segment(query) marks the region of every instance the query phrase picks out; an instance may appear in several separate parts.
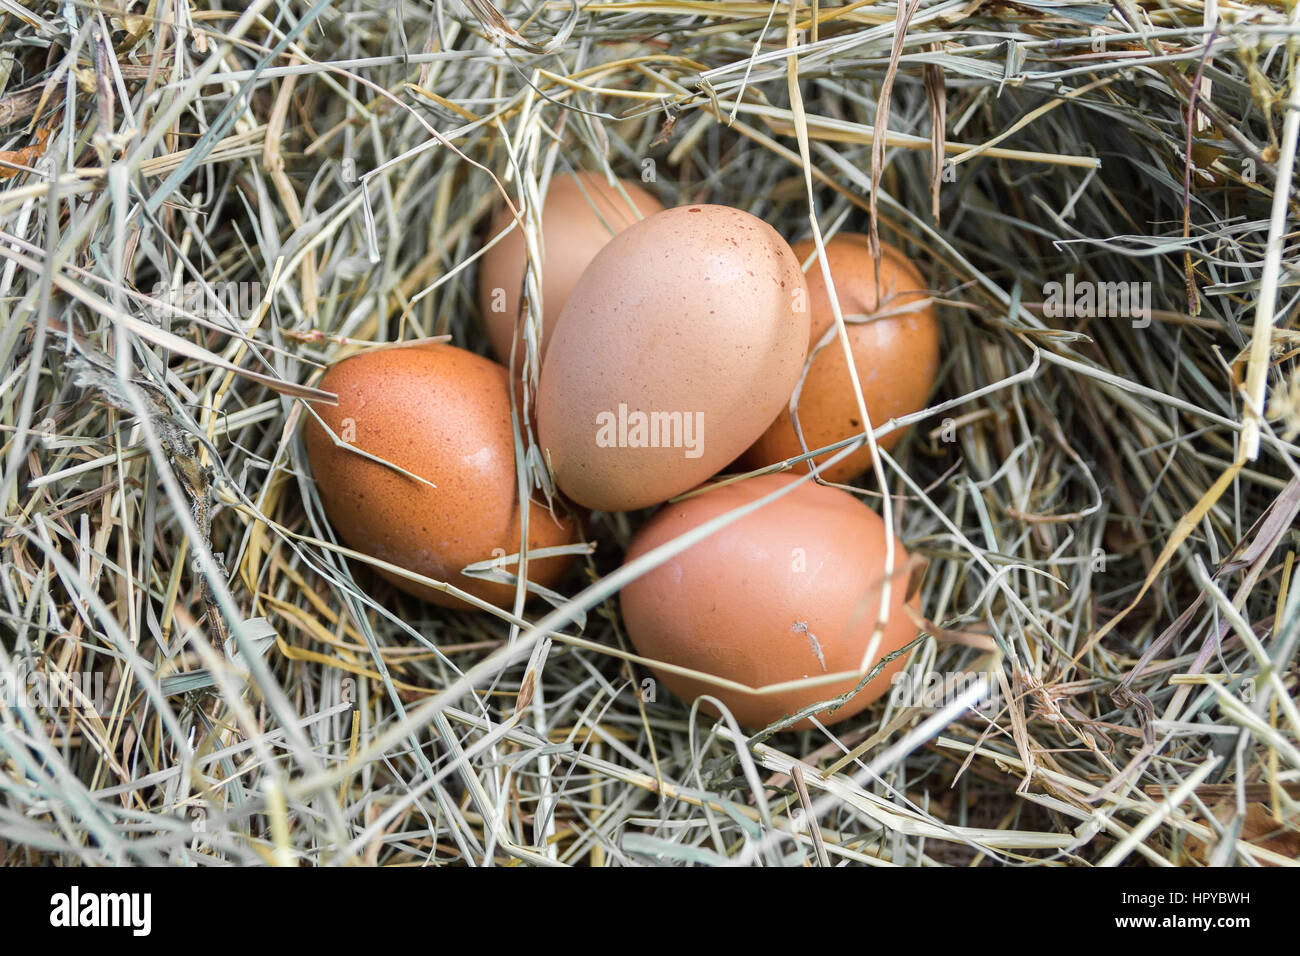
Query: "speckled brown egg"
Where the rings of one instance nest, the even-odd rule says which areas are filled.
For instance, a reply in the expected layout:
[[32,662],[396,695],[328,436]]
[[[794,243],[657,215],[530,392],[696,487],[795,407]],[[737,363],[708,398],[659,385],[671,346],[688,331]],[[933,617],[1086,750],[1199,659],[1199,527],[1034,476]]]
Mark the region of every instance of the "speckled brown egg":
[[[373,349],[345,359],[328,369],[319,386],[338,395],[338,406],[313,406],[328,427],[353,448],[340,448],[310,415],[303,433],[311,469],[326,514],[342,541],[355,550],[456,587],[501,607],[514,601],[514,586],[470,578],[460,571],[469,564],[520,552],[521,532],[507,370],[496,363],[448,344],[421,344]],[[529,550],[573,543],[577,531],[574,522],[533,501],[529,511]],[[570,561],[561,556],[528,561],[528,579],[546,587],[555,586]],[[439,590],[379,571],[398,588],[435,603],[464,609],[466,603]],[[393,469],[392,464],[436,487]]]
[[[608,184],[603,174],[587,171],[553,175],[543,203],[541,232],[543,310],[541,352],[544,356],[560,311],[585,268],[612,237],[639,220],[663,209],[662,204],[637,183],[620,179],[617,188]],[[517,227],[483,255],[479,271],[478,300],[493,351],[502,363],[510,364],[512,339],[519,327],[526,254],[523,230]],[[502,205],[492,217],[487,237],[496,236],[511,223],[511,211]],[[520,335],[515,367],[519,367],[523,341]]]
[[808,341],[807,287],[799,263],[788,244],[767,224],[742,210],[712,204],[675,207],[650,217],[619,234],[596,256],[571,294],[558,323],[543,366],[538,395],[539,444],[549,459],[559,487],[576,502],[593,509],[616,511],[647,507],[694,487],[732,461],[756,439],[786,403],[802,368]]
[[[917,636],[917,626],[907,611],[908,557],[901,543],[895,540],[894,576],[890,578],[890,610],[877,651],[863,664],[878,617],[885,572],[886,529],[878,514],[845,491],[806,481],[794,490],[731,523],[652,570],[621,590],[621,608],[628,635],[640,656],[757,688],[847,671],[865,674],[882,658],[902,648]],[[665,505],[638,531],[627,553],[628,562],[734,509],[752,503],[799,479],[788,474],[759,476]],[[764,695],[723,688],[658,667],[653,669],[658,679],[685,702],[707,693],[723,701],[744,727],[761,728],[804,708],[847,693],[859,683],[858,677]],[[889,690],[891,677],[905,665],[905,655],[899,657],[837,711],[816,713],[822,724],[834,724],[861,711]],[[794,729],[812,726],[805,718]]]
[[[937,319],[920,272],[902,252],[883,243],[879,280],[865,236],[838,234],[825,244],[828,264],[838,298],[865,403],[873,427],[925,408],[939,365],[940,339]],[[798,420],[809,451],[861,434],[863,425],[840,339],[832,332],[830,340],[813,355],[798,401]],[[787,405],[739,463],[748,471],[803,454]],[[808,266],[807,279],[811,298],[810,351],[834,328],[834,317],[820,261],[815,260]],[[846,482],[870,469],[870,448],[865,446],[820,473],[828,481]],[[802,263],[816,252],[812,239],[797,243],[793,249]],[[906,434],[901,428],[880,438],[878,444],[888,451]],[[871,317],[865,322],[850,322],[853,315]],[[829,453],[816,458],[819,465],[833,456]]]

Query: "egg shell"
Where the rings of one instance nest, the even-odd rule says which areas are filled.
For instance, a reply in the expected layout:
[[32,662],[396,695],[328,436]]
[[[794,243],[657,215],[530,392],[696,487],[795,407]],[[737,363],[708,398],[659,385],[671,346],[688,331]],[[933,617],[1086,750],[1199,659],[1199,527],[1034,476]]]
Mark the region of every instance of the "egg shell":
[[561,315],[543,365],[538,394],[539,444],[549,459],[559,487],[579,504],[607,512],[651,506],[696,486],[739,456],[762,432],[786,402],[801,371],[808,342],[807,290],[804,276],[790,247],[770,226],[744,211],[722,206],[698,205],[671,208],[628,228],[599,252],[573,291]]
[[[542,249],[542,324],[541,352],[544,356],[561,309],[585,268],[614,235],[636,222],[663,209],[662,203],[638,184],[624,179],[617,180],[627,198],[598,172],[586,171],[575,173],[558,173],[552,177],[543,202],[541,231]],[[524,344],[520,333],[522,293],[526,264],[526,249],[522,227],[514,229],[481,257],[477,298],[493,352],[503,364],[510,364],[512,338],[518,338],[515,367],[521,366]],[[490,221],[488,237],[494,237],[508,226],[513,218],[508,207],[500,206]]]
[[[629,637],[641,656],[732,680],[754,688],[844,671],[869,671],[882,658],[914,640],[918,628],[904,607],[908,586],[906,550],[896,539],[889,616],[874,658],[861,668],[877,620],[885,568],[886,530],[878,514],[846,492],[808,481],[791,492],[726,526],[624,587],[621,593],[622,614]],[[786,474],[759,476],[665,505],[638,531],[627,553],[628,562],[715,518],[800,479]],[[744,727],[761,728],[803,708],[850,691],[860,678],[765,695],[717,688],[704,681],[652,668],[660,681],[686,702],[706,693],[723,701]],[[833,714],[818,713],[820,722],[831,725],[860,712],[888,691],[892,676],[905,665],[905,655],[887,665],[878,676]],[[806,718],[791,729],[812,727]]]
[[[355,447],[433,483],[435,488],[336,444],[310,415],[304,431],[306,451],[326,515],[343,541],[353,549],[461,589],[499,607],[513,604],[515,589],[511,585],[472,578],[459,573],[469,564],[520,551],[521,535],[508,376],[504,366],[445,343],[378,348],[346,358],[328,369],[319,386],[338,395],[338,406],[313,406],[330,429]],[[576,523],[532,502],[529,514],[529,549],[570,544],[576,539]],[[568,555],[528,561],[529,580],[553,588],[571,562]],[[443,606],[462,608],[471,606],[456,597],[379,570],[380,574],[406,592]]]
[[[846,330],[871,424],[875,429],[891,419],[924,409],[939,367],[940,341],[938,322],[921,274],[900,250],[883,243],[879,284],[866,236],[839,233],[825,244],[828,264],[843,316],[883,314],[887,316],[863,323],[846,322]],[[798,400],[798,419],[809,451],[860,435],[863,425],[840,340],[837,335],[813,355]],[[803,454],[787,405],[743,457],[741,466],[749,471]],[[810,352],[834,324],[834,316],[820,261],[814,260],[806,272],[810,297]],[[844,483],[866,472],[872,465],[871,449],[866,445],[820,473],[825,480]],[[814,241],[804,240],[792,247],[802,263],[816,252]],[[900,428],[878,439],[879,446],[888,451],[900,441],[906,430]],[[834,456],[830,452],[815,459],[820,464]],[[808,471],[806,462],[798,470]]]

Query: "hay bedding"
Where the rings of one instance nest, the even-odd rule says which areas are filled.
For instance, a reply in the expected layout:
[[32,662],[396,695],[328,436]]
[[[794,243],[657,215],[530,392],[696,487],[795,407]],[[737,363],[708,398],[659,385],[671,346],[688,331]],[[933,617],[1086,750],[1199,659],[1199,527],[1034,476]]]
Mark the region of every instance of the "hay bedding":
[[[452,3],[149,3],[0,6],[0,310],[3,543],[0,662],[10,687],[76,687],[62,706],[0,708],[0,859],[8,863],[365,863],[1034,865],[1292,863],[1298,826],[1296,514],[1300,507],[1295,161],[1299,5],[1227,2],[800,4],[734,2]],[[565,592],[581,605],[529,607],[527,616],[443,613],[399,596],[331,540],[295,435],[320,365],[354,346],[438,335],[483,350],[472,290],[483,215],[504,195],[523,205],[556,173],[582,166],[645,179],[667,204],[704,200],[749,208],[791,237],[872,229],[920,259],[944,312],[945,359],[930,412],[860,490],[877,509],[887,483],[890,515],[910,550],[929,561],[921,598],[928,624],[909,673],[988,676],[997,704],[885,701],[832,730],[744,739],[663,695],[647,702],[617,616],[615,571],[638,516],[604,516],[589,528],[596,547]],[[1134,283],[1150,314],[1097,315],[1061,308],[1065,283]],[[547,483],[531,448],[527,478]]]

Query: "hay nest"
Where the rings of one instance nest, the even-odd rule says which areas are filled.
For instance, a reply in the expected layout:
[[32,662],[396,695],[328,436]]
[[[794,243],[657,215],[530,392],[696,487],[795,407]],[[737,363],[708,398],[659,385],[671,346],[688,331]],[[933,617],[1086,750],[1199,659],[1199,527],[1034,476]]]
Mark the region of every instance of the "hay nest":
[[[1300,5],[1230,0],[815,2],[348,2],[222,4],[94,1],[0,6],[0,409],[3,527],[0,579],[0,863],[125,863],[1114,865],[1291,862],[1298,827],[1300,590],[1294,578],[1300,489],[1296,142]],[[943,313],[944,360],[930,408],[859,491],[888,514],[910,551],[929,560],[920,601],[929,624],[909,667],[915,687],[834,728],[747,738],[664,695],[646,702],[607,582],[641,516],[600,516],[588,530],[596,544],[558,612],[530,605],[526,617],[437,611],[397,594],[335,543],[307,471],[297,427],[321,368],[347,348],[438,335],[486,350],[472,289],[484,215],[504,197],[526,209],[554,175],[581,167],[642,179],[668,204],[702,200],[747,208],[793,238],[872,229],[919,260]]]

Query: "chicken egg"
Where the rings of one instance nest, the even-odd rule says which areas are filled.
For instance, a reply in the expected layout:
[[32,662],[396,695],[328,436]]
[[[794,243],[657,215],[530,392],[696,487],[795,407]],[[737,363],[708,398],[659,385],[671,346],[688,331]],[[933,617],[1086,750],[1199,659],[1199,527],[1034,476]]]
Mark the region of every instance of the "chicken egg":
[[[621,589],[621,611],[628,635],[640,655],[667,665],[694,670],[756,688],[843,672],[866,673],[880,660],[902,648],[915,638],[919,629],[904,605],[908,600],[908,555],[896,540],[887,619],[872,659],[865,660],[878,619],[886,567],[886,526],[875,512],[847,492],[806,480],[795,489],[725,526]],[[751,503],[801,479],[786,474],[760,476],[714,487],[661,508],[637,533],[626,555],[627,563],[731,510]],[[759,729],[814,704],[851,692],[861,679],[857,677],[763,694],[718,687],[660,666],[651,668],[659,680],[685,702],[706,694],[719,698],[743,726]],[[815,715],[824,724],[834,724],[861,711],[889,690],[891,679],[906,663],[901,655],[837,710]],[[794,729],[812,726],[806,717]]]
[[[466,576],[461,570],[472,563],[519,554],[521,543],[521,510],[518,499],[508,374],[502,365],[446,344],[416,344],[373,349],[344,359],[328,369],[319,386],[338,395],[338,406],[316,406],[316,412],[345,447],[340,445],[309,415],[303,440],[324,511],[338,535],[352,549],[456,587],[490,603],[506,607],[514,601],[515,586]],[[529,551],[573,543],[577,532],[575,522],[531,501],[528,516]],[[470,605],[447,592],[377,569],[381,575],[406,592],[444,606],[464,608]],[[571,561],[569,555],[527,560],[529,580],[548,588],[555,585]],[[516,562],[501,567],[517,575]]]
[[743,211],[713,204],[670,208],[627,228],[596,255],[568,298],[543,363],[538,396],[539,444],[550,462],[559,488],[580,505],[608,512],[651,506],[696,486],[736,458],[760,435],[787,401],[802,368],[808,341],[807,287],[799,263],[788,244],[767,224]]
[[[621,179],[612,187],[601,173],[585,171],[574,174],[557,173],[552,177],[543,204],[541,225],[542,261],[542,331],[540,355],[544,355],[562,307],[588,264],[612,237],[639,220],[663,209],[661,202],[635,182]],[[522,320],[520,314],[527,253],[522,228],[516,228],[483,254],[479,270],[478,301],[493,352],[504,365],[510,363],[512,341],[517,338],[516,369],[522,360],[523,339],[515,334]],[[510,224],[512,217],[509,208],[502,205],[491,219],[488,236],[496,236]]]
[[[938,322],[919,271],[901,251],[883,243],[879,277],[865,235],[838,234],[825,243],[827,261],[843,317],[855,367],[873,429],[894,418],[924,409],[938,370],[940,350]],[[798,422],[809,452],[855,436],[864,430],[842,345],[833,330],[834,316],[820,261],[814,260],[806,272],[810,298],[810,352],[831,332],[829,340],[812,355],[797,403]],[[749,471],[803,454],[787,405],[743,457],[740,464]],[[846,482],[870,469],[872,461],[870,446],[865,445],[819,474],[830,482]],[[878,439],[879,446],[887,451],[901,441],[906,429],[897,429]],[[801,263],[817,251],[811,239],[793,246]],[[834,454],[827,453],[814,459],[821,465]],[[867,321],[851,322],[854,315],[868,317]]]

